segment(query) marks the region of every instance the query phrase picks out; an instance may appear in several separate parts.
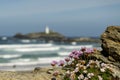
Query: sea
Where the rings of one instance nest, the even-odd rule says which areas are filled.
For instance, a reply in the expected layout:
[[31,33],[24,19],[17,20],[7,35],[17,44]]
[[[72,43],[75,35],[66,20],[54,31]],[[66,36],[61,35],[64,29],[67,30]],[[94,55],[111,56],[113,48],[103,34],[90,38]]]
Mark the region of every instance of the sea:
[[3,36],[5,37],[0,37],[0,70],[5,71],[25,71],[34,70],[35,67],[49,67],[51,62],[54,60],[58,61],[60,60],[64,60],[64,58],[68,56],[73,50],[80,50],[81,47],[94,48],[101,49],[100,46],[101,46],[99,42],[78,42],[80,43],[74,42],[70,43],[60,42],[46,42],[35,39],[30,40],[28,39],[16,39],[11,37],[7,37]]

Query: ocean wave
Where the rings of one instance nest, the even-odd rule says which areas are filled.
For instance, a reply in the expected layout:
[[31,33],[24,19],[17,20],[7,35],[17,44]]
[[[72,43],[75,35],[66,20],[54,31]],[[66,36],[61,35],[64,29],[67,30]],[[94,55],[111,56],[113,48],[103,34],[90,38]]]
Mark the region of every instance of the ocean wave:
[[13,61],[9,63],[1,63],[0,66],[15,66],[13,65],[19,66],[32,65],[38,64],[40,63],[36,61],[32,62],[15,62]]
[[13,65],[21,66],[25,66],[28,65],[26,66],[30,65],[43,64],[49,64],[50,66],[50,63],[54,60],[58,61],[64,58],[65,57],[49,57],[43,58],[39,57],[38,59],[34,60],[35,59],[25,58],[21,58],[12,60],[8,63],[0,63],[0,66],[15,66]]
[[93,45],[76,45],[72,46],[70,45],[68,46],[61,46],[61,48],[66,49],[81,49],[83,47],[89,48],[93,48]]
[[15,55],[11,54],[6,54],[4,55],[0,55],[0,58],[6,58],[4,59],[13,58],[17,58],[23,56],[19,54],[13,54]]
[[50,63],[54,60],[58,61],[62,59],[64,59],[64,57],[48,57],[44,58],[38,58],[38,61],[41,63]]
[[0,46],[0,50],[5,51],[12,51],[25,52],[38,51],[54,51],[62,49],[67,49],[65,50],[74,49],[80,49],[81,47],[92,48],[93,48],[93,45],[54,45],[50,43],[48,44],[26,44],[12,45],[2,45]]
[[26,59],[21,58],[17,59],[14,59],[9,62],[14,63],[25,62],[30,62],[32,60],[29,58],[24,58]]
[[66,56],[70,54],[70,52],[58,52],[58,55],[61,56]]
[[7,49],[5,48],[11,48],[9,49],[14,48],[19,48],[32,47],[49,47],[54,45],[50,43],[45,43],[47,44],[14,44],[4,45],[0,45],[0,49],[5,49],[3,48]]
[[60,47],[45,47],[47,48],[42,47],[40,48],[17,48],[12,50],[20,52],[25,52],[38,51],[55,51],[60,49]]

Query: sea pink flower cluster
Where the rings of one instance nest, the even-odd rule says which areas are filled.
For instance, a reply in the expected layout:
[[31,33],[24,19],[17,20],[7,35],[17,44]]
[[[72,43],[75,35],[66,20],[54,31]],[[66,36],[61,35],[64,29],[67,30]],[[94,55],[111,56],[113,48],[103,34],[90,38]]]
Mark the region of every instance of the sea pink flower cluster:
[[70,58],[79,59],[80,56],[84,54],[82,53],[84,52],[80,51],[74,50],[76,51],[72,51],[69,55]]
[[54,75],[55,77],[59,75],[59,71],[54,71],[53,73],[53,77]]
[[78,59],[82,56],[84,55],[91,54],[95,51],[94,50],[93,48],[86,48],[84,47],[79,50],[76,50],[72,51],[69,55],[70,58]]
[[[108,69],[109,71],[112,70],[112,65],[110,64],[106,64],[100,61],[96,60],[91,60],[87,61],[83,60],[81,60],[76,64],[77,65],[73,67],[76,67],[74,69],[70,71],[68,70],[66,74],[66,75],[70,75],[70,79],[68,76],[69,80],[93,80],[91,79],[96,76],[97,78],[97,80],[104,80],[101,75],[98,74],[98,72],[104,73],[107,72]],[[89,70],[92,70],[95,69],[93,72]],[[75,76],[77,76],[77,79],[76,78]],[[96,71],[97,74],[95,74]]]
[[51,64],[51,66],[54,66],[59,63],[56,61],[52,61]]
[[60,60],[58,65],[60,66],[64,66],[65,62],[64,60]]
[[51,62],[51,66],[56,66],[56,65],[60,66],[64,66],[65,62],[64,60],[60,60],[59,62],[55,61],[53,61]]
[[69,62],[70,60],[69,56],[68,58],[67,56],[65,59],[66,62]]
[[[58,61],[54,61],[50,64],[53,66],[61,66],[63,68],[67,68],[65,69],[66,71],[64,75],[64,79],[62,80],[92,80],[92,78],[96,77],[97,80],[101,80],[106,79],[102,77],[102,74],[99,75],[99,73],[104,73],[109,74],[105,72],[109,71],[112,72],[113,72],[112,67],[112,65],[103,63],[102,61],[94,60],[90,59],[92,58],[86,59],[84,59],[88,57],[86,56],[93,54],[95,50],[96,49],[86,48],[84,47],[79,50],[75,50],[70,53],[64,60],[61,60],[57,62]],[[60,72],[56,71],[52,74],[55,76],[59,74],[58,73]]]
[[64,66],[65,62],[68,63],[71,59],[78,59],[82,56],[84,55],[82,54],[90,54],[94,52],[94,49],[92,48],[86,48],[84,47],[79,50],[75,50],[70,53],[68,57],[65,58],[65,61],[63,60],[58,61],[60,62],[55,61],[52,61],[51,64],[52,66],[56,66],[56,65],[60,66]]

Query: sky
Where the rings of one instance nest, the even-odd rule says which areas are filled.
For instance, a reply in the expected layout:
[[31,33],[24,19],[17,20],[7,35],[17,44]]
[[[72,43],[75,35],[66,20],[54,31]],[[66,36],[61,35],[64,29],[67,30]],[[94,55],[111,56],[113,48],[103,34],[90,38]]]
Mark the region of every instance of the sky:
[[108,26],[113,26],[111,25],[120,26],[120,0],[0,0],[0,36],[12,36],[16,34],[17,33],[22,33],[24,34],[34,32],[40,32],[44,31],[46,24],[52,30],[60,33],[66,36],[74,36],[93,37],[97,37],[101,35]]

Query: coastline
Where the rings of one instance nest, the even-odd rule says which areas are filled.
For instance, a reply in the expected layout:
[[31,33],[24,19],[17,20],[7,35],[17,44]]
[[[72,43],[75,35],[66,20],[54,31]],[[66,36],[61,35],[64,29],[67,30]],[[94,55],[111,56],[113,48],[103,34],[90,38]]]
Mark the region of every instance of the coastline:
[[45,64],[47,65],[43,64],[37,64],[35,65],[14,65],[4,66],[0,66],[0,71],[31,71],[35,69],[37,67],[45,68],[49,68],[50,66],[50,64]]
[[50,80],[52,76],[46,72],[49,68],[43,68],[45,69],[41,68],[41,71],[37,72],[34,72],[34,70],[28,71],[0,71],[0,80]]
[[[26,68],[24,67],[28,67],[28,65],[27,66],[23,66],[23,68],[19,65],[12,65],[11,68],[14,69],[10,71],[6,69],[5,68],[3,65],[0,69],[0,80],[62,80],[63,76],[65,72],[65,70],[72,71],[68,73],[71,77],[70,79],[74,80],[80,76],[82,74],[87,74],[82,76],[84,76],[89,78],[88,73],[89,75],[92,71],[93,72],[93,78],[97,77],[98,78],[100,77],[101,79],[108,80],[119,80],[120,78],[120,63],[119,65],[120,58],[119,53],[120,51],[119,46],[120,46],[118,42],[119,40],[119,38],[115,39],[117,40],[113,39],[111,41],[111,36],[112,38],[116,37],[116,33],[115,35],[111,35],[110,39],[107,39],[110,37],[108,37],[104,34],[108,34],[109,32],[108,30],[107,32],[103,34],[101,38],[102,40],[102,49],[104,50],[100,51],[99,50],[92,48],[92,49],[84,47],[79,50],[81,51],[76,50],[71,53],[69,57],[70,57],[69,59],[65,60],[65,61],[69,61],[72,60],[72,62],[71,63],[66,65],[63,68],[64,62],[63,60],[60,60],[59,63],[60,63],[59,65],[57,61],[54,62],[52,66],[55,66],[56,64],[61,67],[55,68],[57,67],[51,67],[47,66],[41,67],[40,64],[36,64],[38,65],[36,66],[29,65],[29,68],[30,67],[34,67],[31,69],[27,68],[27,70],[23,70]],[[65,80],[70,78],[66,75],[65,76]],[[113,47],[111,48],[116,48],[111,50],[113,51],[110,53],[111,46]],[[6,70],[7,71],[1,71],[2,67]],[[100,72],[96,72],[92,70],[94,69],[99,71]],[[114,56],[110,54],[119,55],[118,56]],[[83,69],[84,70],[89,71],[87,72],[83,72]],[[81,70],[82,70],[82,72],[76,73]],[[96,73],[98,74],[94,76],[95,73],[96,74]],[[45,60],[49,61],[48,59]],[[108,43],[108,45],[105,44]],[[10,67],[8,66],[7,66],[8,68]],[[52,78],[56,77],[55,78],[55,79]],[[87,57],[87,61],[86,59]],[[109,69],[109,73],[108,71]],[[21,70],[18,70],[19,69]]]

